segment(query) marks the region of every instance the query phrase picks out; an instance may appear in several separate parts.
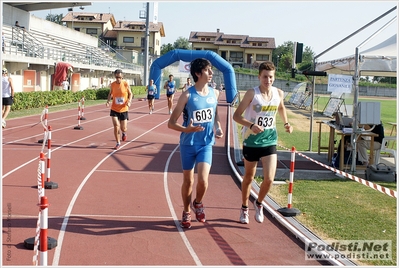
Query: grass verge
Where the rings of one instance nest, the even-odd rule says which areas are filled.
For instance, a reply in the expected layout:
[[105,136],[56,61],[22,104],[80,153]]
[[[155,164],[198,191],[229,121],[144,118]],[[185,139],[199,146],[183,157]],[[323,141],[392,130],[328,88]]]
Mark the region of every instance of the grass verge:
[[[392,260],[364,260],[357,262],[361,265],[377,265],[396,266],[397,262],[397,199],[350,180],[336,179],[338,180],[320,181],[296,180],[294,183],[292,206],[300,210],[302,215],[296,216],[297,220],[307,227],[324,240],[392,240]],[[288,184],[283,185],[274,185],[268,195],[282,207],[286,207],[288,198]],[[396,190],[396,183],[378,183],[382,186]],[[262,178],[257,178],[258,184]]]

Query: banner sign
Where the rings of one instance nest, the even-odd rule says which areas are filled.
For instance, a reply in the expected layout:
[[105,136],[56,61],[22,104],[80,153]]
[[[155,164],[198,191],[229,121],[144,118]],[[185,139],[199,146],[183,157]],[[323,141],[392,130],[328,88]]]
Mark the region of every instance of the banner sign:
[[351,93],[353,84],[353,78],[352,76],[344,75],[333,74],[329,74],[328,77],[328,86],[327,91],[330,92],[336,92]]
[[190,72],[190,62],[185,62],[180,60],[178,70],[179,68],[179,72],[188,73]]

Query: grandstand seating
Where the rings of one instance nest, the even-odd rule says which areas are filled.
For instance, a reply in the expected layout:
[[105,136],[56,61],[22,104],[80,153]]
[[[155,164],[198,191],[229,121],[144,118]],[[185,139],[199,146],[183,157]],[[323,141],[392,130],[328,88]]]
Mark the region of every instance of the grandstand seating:
[[[55,61],[65,61],[73,63],[75,62],[84,64],[117,68],[123,68],[137,70],[142,70],[143,67],[135,64],[120,61],[115,58],[115,53],[108,52],[100,47],[89,46],[81,43],[77,40],[71,40],[62,36],[47,32],[45,32],[32,28],[28,31],[13,26],[3,25],[3,30],[5,37],[6,49],[6,53],[31,57],[54,60]],[[112,51],[111,47],[108,51]]]

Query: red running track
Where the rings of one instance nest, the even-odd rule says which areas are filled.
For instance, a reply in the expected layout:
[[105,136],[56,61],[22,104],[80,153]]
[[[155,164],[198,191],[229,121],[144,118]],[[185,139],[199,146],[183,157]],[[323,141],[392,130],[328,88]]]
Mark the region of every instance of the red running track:
[[[207,217],[207,223],[193,222],[192,229],[184,230],[179,227],[182,210],[180,190],[182,178],[178,143],[180,134],[167,128],[168,113],[166,100],[162,98],[155,102],[156,109],[152,116],[148,114],[147,101],[135,101],[129,112],[128,138],[117,152],[112,149],[115,144],[109,110],[103,105],[85,107],[85,120],[80,122],[84,130],[76,130],[77,118],[76,109],[53,113],[49,107],[48,123],[52,128],[51,181],[58,183],[58,189],[46,189],[45,194],[50,202],[48,235],[57,240],[58,246],[48,251],[48,265],[68,266],[73,265],[149,265],[189,266],[210,265],[216,266],[237,265],[300,265],[325,265],[314,260],[305,260],[303,244],[266,212],[264,223],[260,224],[253,219],[254,209],[250,209],[250,222],[247,226],[238,222],[241,203],[240,187],[228,163],[226,148],[234,146],[226,143],[227,139],[218,140],[214,148],[214,158],[210,176],[208,192],[203,200]],[[2,151],[3,155],[2,198],[3,222],[2,265],[32,265],[34,251],[26,249],[23,244],[25,239],[34,237],[38,213],[37,172],[39,162],[38,157],[42,147],[38,140],[43,139],[43,128],[39,122],[40,115],[7,120],[7,128],[3,130]],[[222,93],[219,112],[227,134],[227,106]]]

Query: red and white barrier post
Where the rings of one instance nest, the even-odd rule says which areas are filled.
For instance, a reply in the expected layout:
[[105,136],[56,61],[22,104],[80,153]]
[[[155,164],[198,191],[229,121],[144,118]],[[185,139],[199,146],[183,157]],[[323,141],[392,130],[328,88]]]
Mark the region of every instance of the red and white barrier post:
[[81,112],[80,116],[80,120],[86,120],[86,118],[84,116],[84,104],[85,100],[84,99],[84,95],[80,101],[80,108]]
[[[51,249],[57,246],[57,240],[47,236],[48,216],[48,211],[47,209],[48,205],[47,198],[45,195],[44,183],[45,179],[45,156],[43,152],[40,152],[39,160],[39,164],[37,178],[38,196],[39,202],[38,206],[40,207],[39,212],[38,218],[36,226],[36,236],[24,240],[24,246],[28,249],[34,250],[33,263],[35,265],[37,265],[37,259],[40,250],[40,265],[47,265],[47,250]],[[39,251],[37,250],[39,247]]]
[[78,125],[74,127],[74,129],[81,130],[83,130],[83,128],[80,124],[80,120],[82,119],[81,112],[81,102],[83,98],[80,101],[79,99],[78,106]]
[[39,258],[39,265],[42,266],[46,266],[48,265],[47,258],[48,240],[48,236],[47,232],[48,228],[48,206],[49,206],[47,197],[46,196],[42,196],[39,204],[41,212],[40,219],[40,232],[39,253],[40,251]]
[[52,130],[51,126],[48,126],[48,138],[47,143],[48,147],[47,160],[47,179],[45,182],[44,188],[47,189],[56,189],[58,188],[58,184],[54,182],[50,181],[51,167],[50,163],[51,161],[51,130]]
[[301,213],[298,209],[294,208],[292,208],[292,199],[293,185],[294,177],[295,157],[295,151],[296,151],[295,147],[292,147],[291,154],[290,173],[290,177],[288,193],[288,203],[287,207],[278,209],[277,211],[278,211],[284,216],[296,216],[300,214]]

